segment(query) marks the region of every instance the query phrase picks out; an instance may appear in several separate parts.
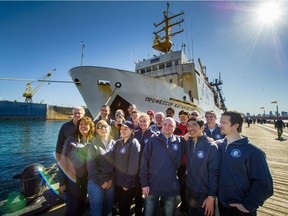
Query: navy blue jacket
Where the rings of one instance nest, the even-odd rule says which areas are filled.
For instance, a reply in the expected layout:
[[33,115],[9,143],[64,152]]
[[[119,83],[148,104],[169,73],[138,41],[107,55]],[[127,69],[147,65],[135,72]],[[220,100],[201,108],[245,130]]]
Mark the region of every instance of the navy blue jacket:
[[139,170],[140,152],[140,145],[137,139],[136,140],[132,134],[131,136],[127,141],[125,144],[123,138],[119,139],[116,141],[114,154],[115,160],[115,184],[121,187],[130,188],[136,187],[136,177]]
[[137,130],[134,134],[134,138],[136,138],[139,142],[141,146],[141,151],[143,151],[144,147],[148,142],[151,136],[155,135],[156,133],[149,128],[150,129],[147,129],[142,135],[142,131],[141,129]]
[[143,151],[142,156],[140,171],[140,181],[142,187],[150,187],[150,195],[163,196],[174,196],[179,195],[180,189],[180,185],[176,173],[181,164],[181,159],[184,149],[181,141],[179,137],[172,135],[168,140],[168,149],[172,156],[175,162],[173,162],[164,148],[166,148],[166,137],[161,133],[151,137],[148,142],[145,146]]
[[215,141],[221,139],[222,139],[227,135],[222,134],[221,131],[220,127],[219,127],[217,123],[216,126],[212,133],[211,132],[209,129],[207,124],[205,124],[204,130],[204,134],[205,133],[207,137],[213,138]]
[[105,181],[112,180],[113,180],[114,176],[114,148],[115,142],[114,140],[110,140],[107,145],[105,148],[105,146],[102,142],[99,136],[96,136],[91,142],[89,145],[87,160],[88,178],[94,182],[94,183],[99,185],[100,187]]
[[225,207],[229,207],[229,203],[241,203],[248,211],[256,211],[259,206],[263,204],[266,199],[273,195],[273,182],[267,163],[265,153],[255,146],[250,143],[247,137],[244,137],[227,145],[227,139],[225,138],[222,143],[219,143],[219,147],[221,154],[221,165],[219,181],[218,196],[219,200]]
[[78,125],[74,124],[73,120],[70,120],[62,125],[58,135],[58,138],[56,148],[56,153],[60,154],[61,155],[63,150],[66,139],[71,136],[75,136],[73,134],[77,128],[77,126]]
[[87,160],[88,144],[83,143],[81,139],[79,143],[79,140],[77,138],[73,137],[69,136],[71,137],[68,137],[64,145],[64,146],[61,157],[60,164],[59,180],[60,186],[65,185],[66,185],[68,179],[72,179],[72,181],[87,181]]
[[218,181],[218,177],[220,168],[220,153],[218,150],[218,145],[208,142],[207,137],[204,135],[198,138],[196,144],[191,137],[185,145],[185,152],[187,157],[186,166],[186,186],[196,192],[199,192],[208,196],[216,196],[217,192]]

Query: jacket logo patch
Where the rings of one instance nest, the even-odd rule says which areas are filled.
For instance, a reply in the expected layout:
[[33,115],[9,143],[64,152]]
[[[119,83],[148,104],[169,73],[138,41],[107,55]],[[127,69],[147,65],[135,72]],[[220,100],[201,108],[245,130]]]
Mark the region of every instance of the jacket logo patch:
[[178,151],[178,148],[179,150],[178,144],[172,144],[172,148],[174,151]]
[[125,154],[126,152],[126,148],[121,148],[120,151],[121,154]]
[[232,157],[235,158],[239,158],[241,155],[241,151],[238,149],[232,149],[231,154]]
[[205,154],[204,151],[198,151],[197,153],[197,157],[201,159],[204,158]]
[[214,136],[218,139],[221,139],[221,134],[216,134],[216,136]]

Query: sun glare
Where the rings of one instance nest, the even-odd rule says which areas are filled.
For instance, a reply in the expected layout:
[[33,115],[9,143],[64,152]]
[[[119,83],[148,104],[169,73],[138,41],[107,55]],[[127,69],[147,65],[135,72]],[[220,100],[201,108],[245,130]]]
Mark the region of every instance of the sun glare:
[[268,26],[275,25],[279,19],[281,15],[281,12],[280,5],[276,2],[269,1],[264,3],[258,8],[257,13],[259,22],[265,25],[270,25]]

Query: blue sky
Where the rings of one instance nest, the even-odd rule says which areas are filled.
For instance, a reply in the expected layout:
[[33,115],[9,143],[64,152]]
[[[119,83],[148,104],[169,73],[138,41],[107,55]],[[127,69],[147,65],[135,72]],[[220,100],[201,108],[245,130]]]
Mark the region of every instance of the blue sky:
[[[101,1],[71,2],[63,1],[31,2],[20,1],[16,2],[0,2],[0,77],[11,77],[41,79],[49,71],[56,68],[50,80],[70,80],[68,73],[70,68],[81,65],[81,41],[85,41],[85,52],[84,65],[93,65],[124,69],[134,71],[135,62],[141,59],[150,57],[157,53],[152,47],[154,24],[162,20],[162,12],[166,9],[166,1]],[[207,67],[207,74],[210,81],[217,77],[220,71],[224,83],[222,88],[228,109],[235,109],[245,113],[249,112],[253,114],[264,113],[260,107],[265,107],[266,113],[277,110],[275,105],[270,102],[278,100],[279,111],[288,111],[288,20],[287,15],[288,1],[279,1],[282,12],[276,22],[270,25],[259,22],[255,11],[264,1],[170,1],[170,11],[175,14],[184,10],[185,32],[173,38],[174,50],[180,49],[183,41],[186,45],[186,55],[198,64],[197,60],[200,56],[203,65]],[[69,106],[85,104],[79,92],[73,84],[45,83],[33,97],[34,102],[44,101],[50,104]],[[27,82],[1,81],[0,99],[24,101],[22,96]],[[34,88],[38,83],[31,83]]]

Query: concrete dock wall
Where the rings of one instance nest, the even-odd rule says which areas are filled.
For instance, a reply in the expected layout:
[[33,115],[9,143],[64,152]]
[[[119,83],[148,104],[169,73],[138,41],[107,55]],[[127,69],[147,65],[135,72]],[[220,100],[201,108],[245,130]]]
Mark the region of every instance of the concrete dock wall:
[[[48,105],[47,108],[46,120],[68,120],[72,119],[73,116],[72,111],[73,107],[65,107],[52,105]],[[91,115],[88,109],[89,108],[85,108],[85,115],[91,117]]]
[[72,114],[72,107],[62,107],[58,106],[48,105],[47,108],[46,120],[65,120],[72,119],[73,115]]

